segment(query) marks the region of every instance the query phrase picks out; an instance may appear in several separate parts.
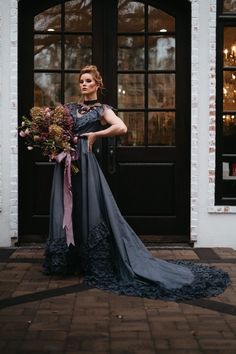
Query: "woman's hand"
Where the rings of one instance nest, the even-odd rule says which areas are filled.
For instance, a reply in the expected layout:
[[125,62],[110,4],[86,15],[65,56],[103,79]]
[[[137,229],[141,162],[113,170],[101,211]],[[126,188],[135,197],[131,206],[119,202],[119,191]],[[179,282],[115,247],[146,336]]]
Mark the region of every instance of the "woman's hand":
[[86,133],[79,135],[82,136],[87,136],[88,150],[90,152],[92,152],[92,148],[94,143],[95,142],[97,137],[96,138],[96,133],[94,132],[89,132],[91,133]]

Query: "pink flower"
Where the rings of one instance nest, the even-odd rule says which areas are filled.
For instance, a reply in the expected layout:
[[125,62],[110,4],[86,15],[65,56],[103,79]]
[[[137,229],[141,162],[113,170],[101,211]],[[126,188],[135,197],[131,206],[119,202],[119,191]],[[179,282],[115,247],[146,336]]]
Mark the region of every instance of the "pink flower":
[[44,113],[47,118],[49,118],[51,116],[50,111],[50,109],[48,107],[44,109]]
[[76,144],[78,141],[78,137],[76,135],[73,139],[73,142]]
[[24,131],[20,131],[19,135],[23,138],[26,137],[27,133],[26,135]]

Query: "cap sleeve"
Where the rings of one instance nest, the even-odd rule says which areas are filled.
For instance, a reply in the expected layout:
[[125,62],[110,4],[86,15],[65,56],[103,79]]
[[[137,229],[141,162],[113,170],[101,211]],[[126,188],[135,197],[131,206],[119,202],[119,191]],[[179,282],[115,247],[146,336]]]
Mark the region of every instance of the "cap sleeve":
[[104,114],[107,109],[110,109],[115,112],[117,111],[115,108],[107,104],[101,104],[101,105],[96,107],[97,110],[98,108],[100,118],[103,117]]

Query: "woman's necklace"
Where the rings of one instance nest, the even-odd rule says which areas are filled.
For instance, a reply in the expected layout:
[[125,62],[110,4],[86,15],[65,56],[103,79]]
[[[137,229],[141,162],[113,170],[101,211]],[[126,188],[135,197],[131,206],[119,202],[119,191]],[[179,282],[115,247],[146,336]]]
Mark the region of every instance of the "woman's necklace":
[[93,99],[95,100],[84,100],[83,104],[86,105],[92,105],[96,103],[98,103],[98,99]]

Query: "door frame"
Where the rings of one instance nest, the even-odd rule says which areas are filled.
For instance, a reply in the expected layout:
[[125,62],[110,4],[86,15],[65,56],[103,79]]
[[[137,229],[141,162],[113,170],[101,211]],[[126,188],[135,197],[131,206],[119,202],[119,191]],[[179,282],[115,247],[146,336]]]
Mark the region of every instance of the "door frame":
[[[27,18],[32,20],[34,15],[52,6],[59,4],[64,1],[52,0],[46,0],[42,3],[38,3],[34,4],[31,0],[20,0],[18,3],[19,14],[18,27],[19,38],[18,53],[19,60],[18,61],[18,96],[19,100],[18,111],[18,118],[26,114],[33,101],[33,90],[28,90],[32,85],[32,80],[31,75],[24,76],[24,72],[30,69],[33,73],[33,48],[32,27],[33,25],[31,21],[25,21]],[[180,0],[176,1],[170,0],[143,0],[142,3],[147,3],[152,6],[156,7],[161,6],[162,9],[170,13],[179,12],[185,12],[186,16],[186,26],[190,30],[181,34],[186,37],[186,53],[188,53],[189,60],[184,64],[187,75],[182,82],[182,89],[188,91],[188,98],[187,102],[179,102],[183,108],[183,117],[185,117],[185,131],[181,133],[184,135],[185,139],[182,143],[182,148],[188,146],[188,152],[185,163],[187,171],[186,178],[184,182],[187,186],[187,198],[188,204],[186,207],[186,220],[188,220],[188,231],[186,236],[179,240],[180,242],[189,241],[190,237],[190,188],[191,138],[191,3],[187,0]],[[18,162],[19,178],[19,199],[19,212],[18,216],[19,232],[20,238],[22,234],[22,225],[26,221],[22,219],[22,212],[21,205],[23,205],[24,195],[20,190],[27,188],[27,184],[31,182],[29,177],[30,171],[26,161],[22,161],[21,156],[22,149],[26,149],[25,148],[19,138],[19,158]],[[108,52],[116,56],[116,41],[112,41],[110,48],[107,47],[107,51],[99,52],[99,47],[95,48],[94,55],[97,59],[93,61],[101,68],[101,72],[107,73],[112,71],[112,61],[108,60]],[[108,16],[105,22],[101,15],[98,19],[94,18],[94,26],[103,26],[104,41],[109,41],[109,31],[106,31],[107,26],[116,30],[116,23],[112,20],[112,16]],[[111,93],[116,91],[116,80],[111,80],[104,74],[104,80],[107,84],[107,92],[106,99],[112,106],[114,98]],[[104,7],[108,6],[112,7],[117,0],[105,0],[102,4]],[[93,4],[94,12],[102,6],[95,0],[93,0]],[[169,242],[178,242],[174,234],[169,238]],[[31,44],[24,45],[25,38],[31,39]],[[27,178],[23,177],[22,170],[26,171]],[[177,67],[183,63],[176,63]],[[103,156],[108,156],[105,151]],[[117,8],[114,5],[113,12]],[[102,147],[106,151],[106,145]],[[158,238],[162,241],[162,235]],[[179,45],[176,49],[179,50]],[[177,58],[181,57],[177,55]]]

